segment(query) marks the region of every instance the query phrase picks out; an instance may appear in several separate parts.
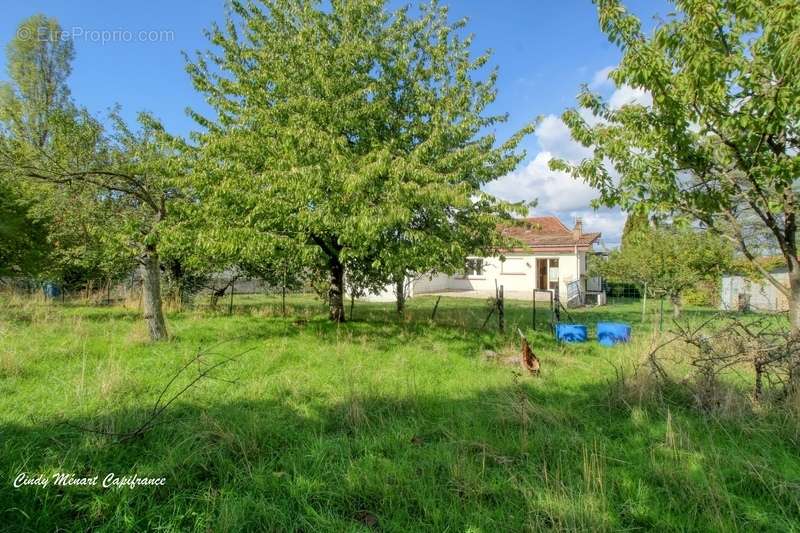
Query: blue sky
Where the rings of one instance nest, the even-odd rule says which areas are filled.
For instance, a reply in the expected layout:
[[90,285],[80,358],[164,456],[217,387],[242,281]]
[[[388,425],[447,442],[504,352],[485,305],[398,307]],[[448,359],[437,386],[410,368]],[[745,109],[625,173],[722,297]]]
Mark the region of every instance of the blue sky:
[[[619,52],[599,30],[595,6],[588,0],[452,0],[447,3],[454,18],[469,17],[468,31],[475,33],[475,52],[492,49],[492,64],[499,67],[498,97],[491,111],[509,112],[510,121],[496,130],[501,140],[530,120],[544,116],[542,126],[523,143],[528,155],[517,171],[485,187],[488,191],[510,200],[540,199],[537,214],[552,213],[568,224],[577,216],[583,216],[587,230],[603,231],[605,243],[612,246],[618,241],[624,215],[614,210],[592,211],[588,204],[594,194],[586,185],[547,170],[547,158],[555,156],[576,159],[585,154],[571,139],[557,116],[573,104],[581,83],[591,83],[608,97],[620,101],[647,97],[629,88],[614,88],[603,76],[620,58]],[[186,134],[194,125],[184,112],[187,106],[203,109],[202,99],[195,93],[184,70],[183,52],[207,48],[203,29],[224,16],[223,0],[172,0],[164,1],[28,0],[24,2],[7,2],[0,23],[0,41],[7,43],[13,36],[19,21],[37,12],[56,17],[75,43],[76,57],[69,83],[75,100],[98,114],[117,103],[123,106],[124,114],[131,119],[140,109],[154,112],[172,132]],[[626,5],[649,25],[655,15],[668,12],[664,0],[626,0]],[[7,78],[4,56],[0,77]],[[103,30],[112,40],[103,43]],[[392,6],[405,3],[392,0]]]

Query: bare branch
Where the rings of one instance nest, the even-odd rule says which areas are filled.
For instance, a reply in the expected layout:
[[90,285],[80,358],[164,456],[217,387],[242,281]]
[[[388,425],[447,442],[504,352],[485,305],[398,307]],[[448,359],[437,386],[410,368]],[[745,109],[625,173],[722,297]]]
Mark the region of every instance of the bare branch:
[[219,355],[209,350],[231,341],[227,340],[211,346],[207,349],[198,351],[196,355],[179,368],[162,389],[144,421],[138,426],[128,431],[116,432],[84,427],[65,422],[65,424],[76,429],[115,438],[120,442],[139,437],[160,423],[159,419],[170,405],[202,380],[218,380],[230,383],[236,382],[216,377],[212,373],[220,367],[235,360],[254,349],[245,350],[231,357],[224,357],[220,360],[201,369],[195,377],[190,380],[180,389],[168,396],[168,392],[174,383],[193,365],[203,363],[203,357],[210,355]]

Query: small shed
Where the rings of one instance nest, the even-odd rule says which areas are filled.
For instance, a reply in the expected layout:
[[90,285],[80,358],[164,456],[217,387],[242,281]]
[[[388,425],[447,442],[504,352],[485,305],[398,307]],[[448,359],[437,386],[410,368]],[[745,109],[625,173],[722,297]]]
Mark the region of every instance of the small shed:
[[[788,310],[788,299],[771,283],[765,279],[751,279],[741,274],[729,274],[722,277],[720,298],[720,310],[754,310],[779,312]],[[788,287],[788,272],[786,267],[778,267],[769,271],[773,276]]]

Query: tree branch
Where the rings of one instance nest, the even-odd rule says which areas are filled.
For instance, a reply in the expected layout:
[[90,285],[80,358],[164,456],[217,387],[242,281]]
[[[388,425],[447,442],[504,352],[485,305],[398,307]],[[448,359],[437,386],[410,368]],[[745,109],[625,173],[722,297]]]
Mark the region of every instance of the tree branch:
[[749,249],[745,240],[742,226],[738,221],[735,215],[729,208],[723,211],[728,221],[734,229],[734,236],[724,235],[738,245],[740,249],[754,267],[774,286],[786,297],[790,298],[791,294],[789,289],[761,265],[757,261],[755,256]]

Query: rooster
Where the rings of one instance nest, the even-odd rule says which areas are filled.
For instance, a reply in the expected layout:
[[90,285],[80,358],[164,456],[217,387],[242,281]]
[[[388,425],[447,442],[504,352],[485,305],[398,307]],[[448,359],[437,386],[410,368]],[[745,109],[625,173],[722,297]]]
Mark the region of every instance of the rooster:
[[531,349],[528,341],[520,329],[518,327],[518,332],[521,338],[522,345],[521,358],[521,363],[522,367],[528,370],[532,374],[538,376],[540,373],[540,362],[538,358]]

